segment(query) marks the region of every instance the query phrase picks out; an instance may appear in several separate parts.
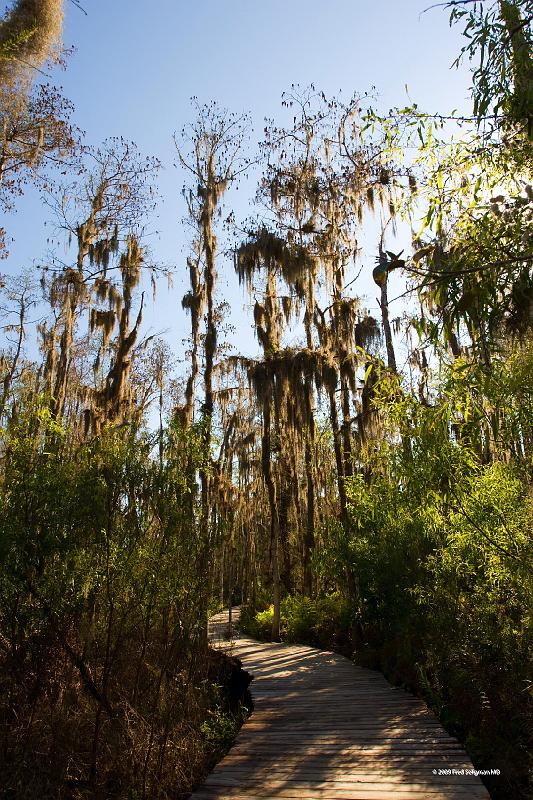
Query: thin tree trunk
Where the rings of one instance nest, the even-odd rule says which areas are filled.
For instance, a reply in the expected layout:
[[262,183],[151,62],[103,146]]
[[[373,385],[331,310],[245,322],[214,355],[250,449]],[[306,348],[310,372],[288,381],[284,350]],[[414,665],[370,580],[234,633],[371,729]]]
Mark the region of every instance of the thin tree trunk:
[[[191,313],[191,371],[185,388],[185,424],[188,428],[193,423],[194,415],[195,386],[199,370],[198,355],[199,343],[200,318],[203,313],[203,289],[201,281],[200,264],[200,252],[197,252],[196,257],[188,259],[188,263],[191,288],[190,294],[185,296],[182,305],[190,309]],[[201,250],[201,243],[197,247]]]
[[341,447],[340,434],[336,401],[334,390],[329,389],[330,413],[330,419],[332,430],[337,476],[337,483],[339,499],[341,521],[345,527],[348,522],[346,494],[344,480],[344,469],[342,452]]
[[279,524],[275,483],[272,475],[271,456],[271,412],[270,397],[265,397],[263,404],[263,426],[262,449],[262,469],[268,493],[270,512],[270,542],[273,586],[273,610],[272,641],[279,641],[280,635],[280,581],[279,558]]
[[0,400],[0,421],[4,413],[7,401],[12,383],[18,364],[22,348],[22,344],[24,339],[24,331],[25,313],[26,307],[23,299],[21,299],[19,315],[19,332],[15,354],[14,354],[11,366],[3,382],[2,396]]
[[393,344],[392,333],[389,318],[388,304],[387,287],[387,279],[386,277],[381,286],[381,299],[380,304],[386,347],[388,368],[392,371],[397,372],[397,368]]
[[311,597],[313,589],[312,582],[311,557],[315,543],[314,529],[315,523],[315,494],[313,460],[313,451],[312,444],[314,441],[314,420],[311,412],[309,423],[309,430],[306,436],[305,445],[305,464],[307,495],[307,504],[306,525],[304,539],[303,566],[303,592],[305,596]]
[[286,467],[280,477],[279,520],[280,544],[283,566],[282,573],[280,577],[284,590],[289,594],[292,590],[292,568],[290,552],[289,535],[289,508],[291,496],[290,493],[290,478],[287,477],[287,468]]
[[78,299],[77,292],[71,284],[67,284],[64,308],[65,316],[63,330],[60,338],[59,349],[59,355],[57,366],[51,409],[53,418],[59,420],[63,414],[66,396],[66,390],[68,379],[69,367],[74,331]]
[[202,605],[202,637],[207,647],[209,560],[211,539],[210,532],[210,475],[212,424],[214,405],[213,378],[217,338],[215,314],[215,297],[216,267],[215,263],[216,239],[213,230],[213,217],[215,209],[215,178],[211,159],[208,164],[207,185],[207,200],[202,212],[203,238],[205,261],[205,286],[207,306],[206,319],[206,332],[204,346],[205,365],[204,372],[204,383],[205,395],[202,410],[202,423],[203,427],[202,438],[202,465],[200,471],[201,497],[201,511],[200,534],[202,538],[201,549],[200,575],[205,577],[206,590]]
[[[304,538],[303,561],[303,592],[305,596],[311,597],[313,592],[313,578],[311,564],[311,558],[315,543],[314,529],[315,525],[315,489],[314,466],[315,438],[315,424],[314,415],[315,411],[313,378],[308,374],[305,379],[305,389],[307,408],[308,428],[305,432],[305,453],[304,457],[306,478],[307,504],[306,524]],[[309,350],[313,350],[313,341],[311,325],[314,311],[313,303],[306,311],[304,322],[306,333],[307,346]]]
[[344,477],[349,477],[353,474],[352,461],[352,447],[351,424],[351,415],[349,391],[350,391],[348,381],[345,377],[341,375],[341,402],[343,418],[342,431],[343,455],[343,469]]

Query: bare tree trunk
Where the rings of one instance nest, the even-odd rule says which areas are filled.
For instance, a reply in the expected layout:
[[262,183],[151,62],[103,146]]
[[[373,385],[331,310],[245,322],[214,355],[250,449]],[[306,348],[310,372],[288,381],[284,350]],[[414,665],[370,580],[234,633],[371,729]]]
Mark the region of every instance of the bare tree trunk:
[[349,477],[353,474],[352,459],[351,415],[350,402],[349,393],[350,389],[347,378],[341,375],[341,401],[343,418],[342,431],[343,453],[343,472],[345,477]]
[[63,331],[60,338],[59,347],[59,357],[57,363],[56,373],[51,406],[51,411],[54,419],[60,419],[63,414],[66,396],[70,358],[71,354],[78,301],[78,293],[75,287],[69,282],[65,288],[64,315]]
[[455,359],[460,357],[462,354],[462,349],[457,336],[454,331],[450,331],[448,339],[449,341],[449,345],[451,352]]
[[3,382],[2,396],[0,400],[0,421],[3,416],[13,379],[15,375],[22,349],[22,345],[24,338],[24,329],[26,306],[23,296],[20,301],[18,333],[17,343],[11,366],[6,375]]
[[[315,487],[314,464],[315,440],[315,422],[314,418],[315,408],[314,386],[312,376],[306,375],[305,380],[306,414],[308,422],[308,428],[305,432],[305,452],[304,456],[306,479],[307,507],[303,554],[303,592],[305,596],[311,597],[313,592],[313,579],[311,565],[311,558],[315,543],[314,529],[315,525]],[[304,322],[306,333],[307,346],[309,350],[313,350],[313,339],[311,326],[314,312],[314,304],[308,298]]]
[[273,609],[272,641],[279,641],[280,635],[280,580],[279,557],[279,525],[276,492],[276,488],[272,473],[271,458],[271,399],[267,395],[263,402],[263,425],[262,448],[262,469],[268,493],[270,512],[270,542],[273,588]]
[[235,547],[230,543],[230,555],[228,573],[228,603],[229,613],[228,617],[229,629],[229,636],[231,640],[233,637],[233,614],[232,610],[233,600],[234,567],[235,553]]
[[341,446],[337,407],[336,403],[335,392],[331,389],[329,390],[330,412],[330,421],[332,429],[337,476],[337,485],[339,498],[341,523],[346,526],[348,522],[346,493],[344,482],[344,467]]
[[159,466],[161,471],[163,467],[164,451],[164,438],[163,415],[164,400],[163,393],[163,376],[161,373],[159,384]]
[[253,565],[253,532],[251,526],[243,522],[242,525],[241,535],[243,546],[242,585],[242,605],[248,606],[251,599],[251,592]]
[[281,556],[280,560],[283,564],[283,568],[280,577],[284,590],[289,594],[292,590],[292,569],[289,538],[289,509],[291,497],[290,487],[291,475],[286,464],[280,476],[280,487],[279,510],[278,514]]
[[397,368],[393,344],[392,332],[389,319],[387,289],[387,279],[386,276],[381,286],[381,299],[380,304],[386,347],[388,368],[392,371],[397,372]]
[[313,591],[312,580],[311,557],[315,542],[314,530],[315,522],[315,493],[313,460],[314,452],[315,430],[313,409],[310,406],[309,413],[309,430],[306,434],[305,445],[305,464],[307,495],[307,504],[306,525],[304,537],[303,566],[303,591],[304,595],[310,597]]
[[201,242],[197,243],[198,251],[194,258],[189,258],[187,262],[189,270],[191,288],[190,293],[186,294],[182,301],[182,306],[190,310],[191,314],[191,371],[185,388],[185,423],[188,428],[193,423],[194,415],[195,385],[199,370],[198,355],[199,343],[200,320],[204,310],[204,290],[201,279],[200,266]]

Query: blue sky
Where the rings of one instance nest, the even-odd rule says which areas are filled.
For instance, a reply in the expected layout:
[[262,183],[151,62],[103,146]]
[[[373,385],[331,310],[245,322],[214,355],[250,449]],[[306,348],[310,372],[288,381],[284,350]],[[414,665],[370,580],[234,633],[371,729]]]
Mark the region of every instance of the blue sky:
[[[428,0],[331,0],[322,3],[317,0],[206,0],[197,3],[184,0],[158,0],[157,4],[139,0],[81,0],[88,14],[83,14],[67,0],[64,42],[77,48],[65,72],[54,76],[76,107],[75,121],[86,133],[86,142],[97,144],[107,137],[121,135],[136,142],[144,153],[159,157],[164,165],[160,180],[161,202],[156,223],[160,236],[151,243],[155,259],[177,268],[174,290],[170,291],[162,283],[155,306],[147,310],[146,319],[151,332],[166,330],[169,341],[179,346],[189,327],[180,302],[186,287],[185,259],[188,233],[179,222],[185,211],[181,195],[183,176],[173,166],[176,157],[171,135],[192,119],[191,96],[196,95],[201,103],[213,100],[236,112],[249,112],[259,138],[264,117],[279,117],[281,93],[293,83],[313,84],[328,95],[341,91],[346,96],[376,87],[382,109],[407,103],[406,85],[411,99],[424,109],[437,112],[468,108],[468,71],[449,69],[462,43],[458,29],[450,29],[444,9],[426,11]],[[11,258],[0,267],[1,272],[14,272],[44,255],[49,228],[42,226],[46,217],[38,198],[30,192],[18,205],[18,213],[5,224],[15,239]],[[231,264],[221,268],[220,280],[232,308],[232,321],[242,331],[244,298],[232,275]],[[236,205],[237,217],[247,214],[246,186]],[[359,292],[375,294],[371,282],[363,282]],[[252,338],[246,322],[246,343]]]

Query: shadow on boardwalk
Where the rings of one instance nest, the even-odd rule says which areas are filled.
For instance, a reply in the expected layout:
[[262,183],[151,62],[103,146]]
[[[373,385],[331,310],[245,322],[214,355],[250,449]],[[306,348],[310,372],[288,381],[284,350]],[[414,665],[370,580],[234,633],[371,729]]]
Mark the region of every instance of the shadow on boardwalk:
[[396,798],[407,800],[479,800],[490,797],[479,778],[467,773],[474,768],[458,742],[447,734],[422,702],[403,690],[391,686],[380,673],[360,668],[340,655],[308,647],[256,642],[242,637],[225,644],[221,641],[228,618],[218,614],[210,626],[211,637],[238,657],[254,678],[251,688],[255,710],[241,730],[232,749],[212,772],[203,786],[192,795],[193,800],[248,800],[252,798],[295,798],[309,800],[389,800]]

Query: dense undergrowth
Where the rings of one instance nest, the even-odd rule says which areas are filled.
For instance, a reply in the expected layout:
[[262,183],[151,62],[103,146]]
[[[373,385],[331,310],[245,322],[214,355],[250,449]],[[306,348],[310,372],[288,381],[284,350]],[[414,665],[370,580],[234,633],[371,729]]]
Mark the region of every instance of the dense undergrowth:
[[[500,459],[483,464],[473,425],[464,424],[453,441],[445,434],[456,405],[466,400],[450,393],[449,385],[432,407],[424,407],[395,392],[392,385],[383,386],[380,406],[390,430],[398,430],[397,445],[383,444],[365,457],[368,470],[346,481],[350,517],[348,527],[329,521],[315,555],[317,575],[324,591],[315,599],[289,595],[281,601],[281,635],[284,640],[339,650],[363,665],[382,670],[389,679],[423,695],[449,731],[463,742],[478,769],[499,769],[502,776],[487,780],[494,798],[531,798],[533,790],[533,589],[532,496],[528,461]],[[531,411],[531,374],[523,368],[530,358],[529,350],[524,351],[520,368],[514,360],[513,375],[521,375],[521,403],[500,427],[500,448],[520,415],[525,427]],[[247,632],[260,638],[271,637],[272,607],[243,615]],[[356,595],[333,589],[337,586],[356,586]],[[512,407],[514,398],[509,393],[505,401]]]
[[204,639],[204,589],[198,566],[198,537],[191,522],[184,465],[191,454],[190,438],[177,430],[169,431],[164,464],[150,458],[151,439],[124,428],[77,445],[69,441],[65,431],[51,420],[46,406],[28,410],[4,435],[2,491],[0,497],[0,539],[2,571],[0,581],[0,796],[20,800],[97,797],[161,798],[185,796],[232,738],[243,717],[239,700],[233,689],[240,666],[220,653],[207,651]]

